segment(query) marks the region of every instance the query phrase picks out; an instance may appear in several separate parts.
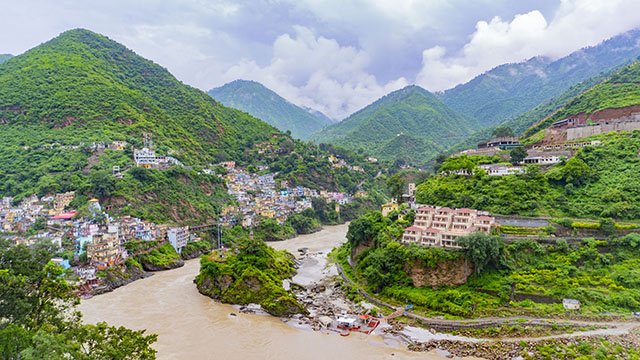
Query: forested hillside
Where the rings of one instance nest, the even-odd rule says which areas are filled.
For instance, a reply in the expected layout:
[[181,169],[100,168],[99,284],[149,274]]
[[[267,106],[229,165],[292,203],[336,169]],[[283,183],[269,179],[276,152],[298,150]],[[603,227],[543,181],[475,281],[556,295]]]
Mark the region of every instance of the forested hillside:
[[472,132],[476,122],[468,120],[450,109],[429,92],[417,86],[410,86],[389,94],[337,124],[328,127],[315,135],[312,139],[317,142],[326,142],[342,146],[354,150],[362,150],[374,156],[393,161],[399,159],[419,163],[426,163],[440,151],[462,139]]
[[561,94],[577,84],[634,60],[640,55],[640,47],[638,43],[640,36],[640,30],[633,30],[614,37],[595,46],[582,49],[555,61],[548,58],[537,57],[521,63],[501,65],[481,75],[466,83],[444,92],[440,96],[445,103],[454,110],[470,118],[475,119],[484,127],[492,126],[513,118],[534,108],[538,105]]
[[8,60],[12,57],[14,57],[10,54],[0,54],[0,63],[6,62]]
[[263,85],[255,81],[237,80],[211,90],[207,93],[225,105],[244,111],[262,120],[284,132],[290,130],[292,136],[299,139],[307,139],[315,132],[333,123],[330,119],[320,113],[313,113],[291,103]]
[[532,135],[549,126],[554,122],[572,116],[583,114],[593,114],[600,111],[610,109],[618,109],[636,105],[640,105],[640,61],[637,61],[613,73],[601,82],[572,98],[568,101],[554,113],[528,129],[523,135],[527,137]]
[[[221,161],[233,160],[244,166],[261,164],[277,168],[281,176],[317,188],[337,189],[347,186],[352,188],[367,177],[366,173],[351,174],[345,169],[333,169],[325,159],[329,153],[294,140],[267,124],[243,112],[225,107],[203,92],[180,82],[165,69],[104,36],[85,30],[78,29],[68,31],[0,66],[0,179],[0,196],[15,196],[16,200],[35,193],[39,195],[74,190],[85,196],[98,197],[117,212],[138,216],[155,221],[198,222],[217,217],[218,210],[227,199],[221,180],[216,175],[207,175],[198,170]],[[156,153],[175,157],[185,165],[167,171],[133,168],[132,149],[142,147],[142,133],[152,134]],[[100,149],[94,143],[108,145],[113,141],[125,141],[129,144],[124,150]],[[120,166],[124,178],[118,179],[111,175],[112,166]],[[309,167],[324,175],[320,178],[312,176]],[[77,201],[80,205],[86,197],[80,196]]]
[[[448,175],[444,174],[436,175],[418,186],[417,201],[420,203],[454,207],[466,207],[486,210],[498,214],[511,214],[535,216],[635,219],[640,218],[640,182],[637,177],[640,166],[640,132],[613,133],[596,137],[603,142],[598,146],[589,146],[582,149],[572,158],[567,161],[553,166],[544,172],[538,166],[529,166],[524,175],[490,176],[481,171],[472,176]],[[478,164],[504,161],[497,158],[464,155],[451,157],[442,164],[439,171],[454,172],[460,169],[473,170]]]

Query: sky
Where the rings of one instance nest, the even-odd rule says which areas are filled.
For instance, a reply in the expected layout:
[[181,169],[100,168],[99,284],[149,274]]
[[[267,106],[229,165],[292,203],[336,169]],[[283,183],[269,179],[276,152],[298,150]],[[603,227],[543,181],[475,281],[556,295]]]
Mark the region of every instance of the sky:
[[295,104],[321,111],[335,119],[342,119],[388,93],[414,83],[432,91],[442,91],[464,82],[500,64],[523,61],[535,56],[562,57],[580,48],[593,45],[618,34],[640,26],[640,0],[242,0],[2,0],[0,53],[19,54],[72,28],[85,28],[105,35],[166,68],[180,80],[205,91],[237,79],[259,81]]

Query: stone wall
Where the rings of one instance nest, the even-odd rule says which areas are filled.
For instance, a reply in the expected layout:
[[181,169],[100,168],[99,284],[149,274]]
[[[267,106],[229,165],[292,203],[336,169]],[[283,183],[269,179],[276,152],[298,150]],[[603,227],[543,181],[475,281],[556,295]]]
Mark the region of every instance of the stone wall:
[[496,221],[499,225],[512,226],[522,227],[529,228],[541,228],[545,227],[549,225],[549,221],[545,219],[539,218],[530,218],[514,216],[499,216],[495,215]]
[[567,141],[571,141],[576,139],[588,137],[594,135],[612,132],[617,131],[629,131],[636,130],[640,129],[640,114],[635,114],[634,116],[639,118],[638,120],[632,121],[615,122],[615,123],[597,125],[572,128],[567,129]]

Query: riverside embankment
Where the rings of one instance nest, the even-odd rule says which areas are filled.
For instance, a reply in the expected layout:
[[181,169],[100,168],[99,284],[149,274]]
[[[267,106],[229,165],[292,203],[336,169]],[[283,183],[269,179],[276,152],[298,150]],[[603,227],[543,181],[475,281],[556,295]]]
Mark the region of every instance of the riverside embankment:
[[[334,333],[317,332],[295,328],[275,317],[240,313],[236,307],[218,303],[198,293],[193,280],[199,270],[199,260],[188,260],[182,268],[155,273],[152,277],[139,280],[106,294],[82,301],[80,308],[86,322],[92,323],[103,321],[136,329],[145,329],[159,335],[156,347],[159,359],[318,359],[347,358],[355,360],[390,359],[445,359],[436,353],[414,353],[406,350],[406,345],[399,343],[386,343],[383,337],[375,335],[354,334],[345,339]],[[345,241],[346,225],[327,227],[320,232],[273,244],[277,248],[287,247],[295,253],[299,247],[307,247],[311,253],[325,251]],[[303,269],[300,276],[315,276],[310,273],[305,274]]]

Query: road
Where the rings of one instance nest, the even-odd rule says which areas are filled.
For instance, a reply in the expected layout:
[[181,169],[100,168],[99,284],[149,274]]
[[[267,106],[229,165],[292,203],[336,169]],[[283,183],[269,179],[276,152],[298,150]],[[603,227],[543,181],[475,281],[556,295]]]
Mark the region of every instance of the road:
[[[405,312],[403,315],[409,318],[417,320],[425,326],[439,330],[450,330],[474,328],[480,328],[507,325],[535,325],[540,326],[565,325],[579,327],[597,326],[602,328],[598,329],[546,336],[534,337],[492,338],[466,338],[470,342],[488,341],[495,342],[513,342],[526,341],[530,342],[562,338],[620,335],[629,334],[633,330],[640,327],[640,321],[598,321],[576,320],[538,318],[522,316],[520,317],[493,317],[459,320],[452,320],[428,318],[411,312]],[[346,276],[340,264],[336,264],[339,275],[348,283],[355,287],[361,295],[371,302],[378,306],[385,307],[394,311],[399,310],[392,305],[384,302],[372,296],[358,286]]]

